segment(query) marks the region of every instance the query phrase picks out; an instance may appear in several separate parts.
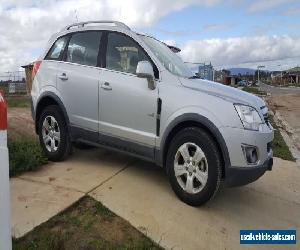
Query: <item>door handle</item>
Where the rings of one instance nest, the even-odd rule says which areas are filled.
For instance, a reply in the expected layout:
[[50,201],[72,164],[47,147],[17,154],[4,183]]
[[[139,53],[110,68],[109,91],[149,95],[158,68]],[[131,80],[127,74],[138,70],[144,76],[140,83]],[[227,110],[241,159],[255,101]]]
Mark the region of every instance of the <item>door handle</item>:
[[59,77],[58,75],[59,79],[64,80],[68,80],[68,78],[66,74],[67,73],[62,73]]
[[112,88],[108,82],[104,82],[101,86],[102,89],[107,90],[112,90]]

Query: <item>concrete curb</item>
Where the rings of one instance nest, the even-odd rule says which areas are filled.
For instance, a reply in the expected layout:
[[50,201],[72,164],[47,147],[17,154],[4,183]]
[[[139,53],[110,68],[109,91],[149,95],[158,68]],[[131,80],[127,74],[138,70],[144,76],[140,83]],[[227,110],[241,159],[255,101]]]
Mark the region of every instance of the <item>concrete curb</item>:
[[294,142],[296,138],[298,138],[295,134],[293,130],[289,125],[285,119],[281,116],[280,112],[276,111],[275,114],[273,111],[275,123],[276,122],[278,124],[280,132],[285,142],[289,148],[293,156],[296,160],[296,162],[299,168],[300,168],[300,153],[296,146]]

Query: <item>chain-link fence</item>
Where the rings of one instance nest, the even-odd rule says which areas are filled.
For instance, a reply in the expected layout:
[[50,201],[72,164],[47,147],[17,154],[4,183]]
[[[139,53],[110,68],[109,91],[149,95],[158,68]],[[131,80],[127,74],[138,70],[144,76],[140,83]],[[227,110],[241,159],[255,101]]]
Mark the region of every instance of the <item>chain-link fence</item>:
[[1,88],[4,92],[6,96],[15,95],[26,95],[27,93],[26,82],[25,75],[25,71],[14,71],[10,72],[0,72],[0,90]]

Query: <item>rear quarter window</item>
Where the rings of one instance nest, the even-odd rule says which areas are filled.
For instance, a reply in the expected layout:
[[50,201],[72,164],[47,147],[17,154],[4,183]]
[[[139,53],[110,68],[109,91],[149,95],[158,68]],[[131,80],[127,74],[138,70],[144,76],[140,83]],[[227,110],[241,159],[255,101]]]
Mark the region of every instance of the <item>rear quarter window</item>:
[[47,60],[61,60],[62,55],[66,45],[68,37],[66,36],[59,38],[53,45],[47,54],[45,58]]

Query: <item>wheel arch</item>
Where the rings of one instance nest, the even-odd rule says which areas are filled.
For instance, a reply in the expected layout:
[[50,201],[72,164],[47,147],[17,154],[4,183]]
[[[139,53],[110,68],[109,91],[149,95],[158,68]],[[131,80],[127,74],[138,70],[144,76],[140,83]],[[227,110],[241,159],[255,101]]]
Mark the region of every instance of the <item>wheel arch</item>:
[[195,113],[188,114],[184,114],[176,118],[169,124],[164,133],[161,141],[159,153],[158,151],[156,155],[156,160],[159,165],[164,166],[166,162],[166,158],[169,146],[172,139],[179,131],[187,127],[192,127],[192,126],[201,128],[205,130],[215,141],[217,145],[222,158],[222,177],[225,177],[227,167],[231,166],[230,165],[230,160],[228,150],[224,139],[218,128],[210,120],[203,116]]
[[34,116],[35,124],[35,130],[37,134],[38,132],[38,124],[39,118],[44,108],[50,105],[55,105],[59,106],[60,110],[61,110],[65,120],[67,124],[68,127],[69,125],[69,118],[65,107],[60,98],[55,94],[51,92],[46,91],[40,96],[37,102],[36,108]]

